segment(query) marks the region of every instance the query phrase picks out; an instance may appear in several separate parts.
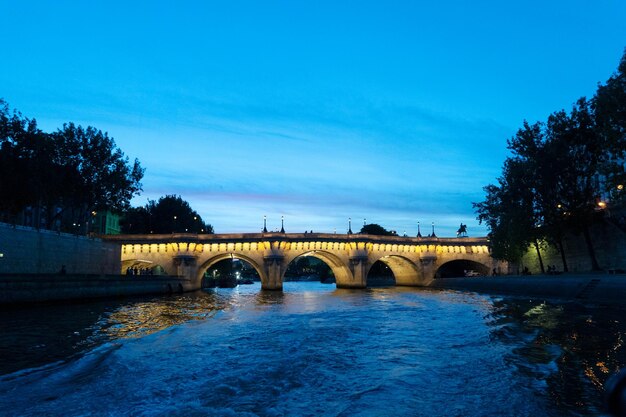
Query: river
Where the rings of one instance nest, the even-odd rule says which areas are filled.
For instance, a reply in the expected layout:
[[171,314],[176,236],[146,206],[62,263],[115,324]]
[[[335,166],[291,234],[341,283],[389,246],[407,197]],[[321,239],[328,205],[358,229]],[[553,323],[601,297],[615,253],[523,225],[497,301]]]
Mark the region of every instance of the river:
[[626,364],[626,352],[622,344],[625,329],[622,310],[454,292],[395,287],[344,291],[326,283],[285,283],[284,292],[262,292],[259,284],[162,297],[147,297],[68,304],[43,305],[0,310],[0,415],[15,416],[410,416],[602,416],[602,386],[609,374]]

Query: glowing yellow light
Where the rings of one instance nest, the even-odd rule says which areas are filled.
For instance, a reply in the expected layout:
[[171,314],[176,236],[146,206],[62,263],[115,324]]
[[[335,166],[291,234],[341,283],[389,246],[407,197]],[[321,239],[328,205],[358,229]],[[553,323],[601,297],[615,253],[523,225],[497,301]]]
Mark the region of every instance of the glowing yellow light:
[[618,190],[623,190],[624,186],[623,184],[618,184],[617,187]]
[[562,206],[563,205],[559,204],[558,203],[557,208],[562,208]]
[[605,363],[600,361],[601,362],[597,362],[596,365],[600,370],[602,372],[606,374],[607,374],[610,372],[608,368]]
[[601,208],[606,208],[606,202],[602,201],[600,201],[599,203],[598,201],[598,206]]

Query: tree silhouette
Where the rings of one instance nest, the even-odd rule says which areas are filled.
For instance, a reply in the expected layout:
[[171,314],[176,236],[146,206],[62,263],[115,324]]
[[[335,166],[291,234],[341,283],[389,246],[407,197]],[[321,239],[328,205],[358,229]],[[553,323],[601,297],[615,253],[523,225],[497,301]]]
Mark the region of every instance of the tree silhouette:
[[360,233],[363,234],[377,235],[390,236],[395,235],[395,233],[391,231],[386,230],[385,228],[377,224],[366,224],[361,228]]
[[92,212],[100,210],[120,211],[128,208],[132,197],[141,191],[141,181],[144,171],[136,159],[132,165],[110,136],[93,127],[83,128],[70,123],[54,133],[45,133],[38,128],[35,119],[27,119],[16,111],[10,112],[8,104],[0,98],[0,219],[15,222],[18,214],[31,214],[34,226],[50,228],[53,223],[59,223],[64,230],[79,231],[69,225],[82,224],[85,232]]
[[526,123],[507,144],[513,154],[505,160],[497,185],[491,184],[485,187],[486,197],[484,201],[473,204],[480,222],[484,222],[489,229],[494,257],[511,261],[519,260],[530,244],[535,246],[543,270],[538,241],[545,240],[556,245],[561,254],[565,272],[567,267],[562,240],[566,232],[583,235],[593,270],[599,269],[590,233],[591,225],[603,219],[606,202],[600,199],[609,189],[615,201],[622,197],[615,194],[624,187],[624,158],[626,151],[626,52],[616,74],[603,86],[599,86],[596,96],[591,100],[580,98],[568,113],[563,110],[551,114],[546,123],[531,124]]
[[182,197],[174,195],[168,195],[161,197],[157,202],[150,200],[144,207],[130,208],[125,214],[121,224],[123,233],[137,234],[160,233],[213,233],[213,227],[209,224],[204,222],[199,214],[191,208],[188,202],[182,199]]

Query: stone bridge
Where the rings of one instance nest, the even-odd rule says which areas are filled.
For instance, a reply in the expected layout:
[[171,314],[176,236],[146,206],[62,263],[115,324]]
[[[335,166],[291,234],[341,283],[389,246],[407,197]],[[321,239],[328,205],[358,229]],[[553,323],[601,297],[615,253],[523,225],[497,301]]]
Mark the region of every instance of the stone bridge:
[[436,277],[462,273],[464,269],[471,269],[483,274],[488,274],[495,268],[500,270],[503,266],[490,256],[487,238],[456,238],[380,236],[355,234],[316,234],[257,233],[253,234],[227,234],[109,235],[104,238],[121,244],[122,271],[131,266],[160,266],[166,274],[182,276],[191,279],[190,290],[200,288],[204,272],[219,261],[235,258],[248,262],[259,274],[263,289],[282,290],[285,272],[290,263],[302,256],[310,256],[320,259],[330,267],[335,276],[337,288],[363,288],[367,286],[367,274],[376,261],[380,261],[387,265],[393,273],[396,285],[409,286],[427,286]]

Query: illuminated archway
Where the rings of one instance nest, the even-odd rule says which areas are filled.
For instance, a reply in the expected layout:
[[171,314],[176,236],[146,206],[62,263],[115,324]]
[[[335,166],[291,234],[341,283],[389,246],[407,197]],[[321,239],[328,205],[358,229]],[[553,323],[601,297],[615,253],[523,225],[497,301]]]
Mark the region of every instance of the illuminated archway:
[[396,282],[395,277],[391,268],[388,264],[380,260],[374,262],[370,268],[367,275],[367,286],[370,287],[391,286],[395,286]]
[[[207,272],[220,263],[226,261],[243,261],[250,269],[254,271],[256,276],[263,282],[266,280],[266,276],[263,272],[263,269],[252,259],[243,255],[235,253],[229,253],[216,256],[208,260],[199,266],[198,271],[198,276],[197,278],[204,288],[208,277],[210,280],[212,274],[206,275]],[[234,276],[237,280],[245,278],[245,274],[241,274]],[[247,267],[243,267],[244,271]],[[213,274],[213,278],[216,278]]]
[[314,256],[308,256],[307,254],[294,258],[288,265],[283,276],[283,282],[298,281],[311,281],[325,283],[335,283],[335,279],[334,274],[330,266],[324,261]]
[[341,259],[332,253],[320,250],[314,250],[301,253],[291,259],[281,278],[283,282],[285,279],[285,273],[293,262],[297,262],[297,259],[303,257],[313,257],[325,263],[330,268],[335,279],[335,283],[339,286],[343,283],[349,284],[351,280],[352,274],[348,267],[341,260]]
[[395,284],[399,286],[411,286],[420,285],[422,282],[422,275],[415,264],[410,260],[404,257],[395,255],[382,256],[378,261],[379,261],[387,265],[393,274],[395,280]]
[[460,259],[461,260],[452,260],[441,265],[437,270],[435,274],[435,278],[446,278],[472,276],[488,276],[491,272],[488,266],[485,265],[476,261]]
[[131,259],[122,261],[121,266],[121,273],[124,275],[157,275],[161,276],[166,275],[170,275],[168,271],[161,265],[149,260],[141,259]]

